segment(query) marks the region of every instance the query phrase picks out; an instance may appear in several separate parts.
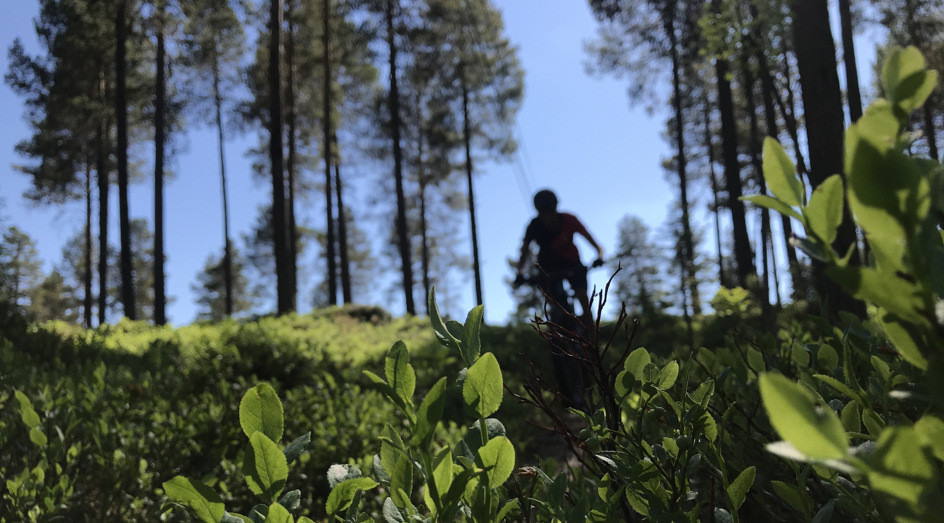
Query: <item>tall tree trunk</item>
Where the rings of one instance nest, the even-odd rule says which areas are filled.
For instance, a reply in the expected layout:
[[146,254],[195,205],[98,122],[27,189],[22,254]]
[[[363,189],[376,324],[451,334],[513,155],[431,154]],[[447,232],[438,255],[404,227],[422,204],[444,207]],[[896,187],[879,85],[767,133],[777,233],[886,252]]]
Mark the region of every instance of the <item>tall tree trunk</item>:
[[483,298],[479,252],[473,186],[473,168],[471,150],[471,127],[469,119],[469,94],[465,78],[463,67],[460,63],[460,80],[462,92],[463,124],[463,136],[465,151],[465,162],[468,192],[471,236],[473,252],[474,281],[477,305],[483,305]]
[[269,150],[273,195],[272,218],[277,284],[277,313],[284,314],[292,311],[292,293],[290,287],[290,274],[287,269],[288,254],[285,198],[286,194],[284,169],[282,136],[284,131],[282,113],[280,64],[281,56],[282,0],[270,0],[268,82],[269,86]]
[[851,121],[856,122],[862,115],[862,104],[855,55],[850,0],[838,0],[844,64],[849,112]]
[[690,222],[687,180],[687,163],[684,139],[684,126],[682,106],[681,71],[681,66],[675,29],[675,2],[673,2],[669,13],[665,13],[664,20],[664,29],[669,39],[672,64],[673,105],[675,117],[675,133],[677,164],[679,180],[683,235],[682,269],[684,278],[690,290],[690,298],[693,315],[701,315],[700,301],[698,293],[696,273],[694,259],[695,258],[693,236]]
[[97,156],[96,165],[98,188],[99,212],[98,220],[99,224],[98,275],[99,288],[98,301],[98,322],[101,326],[106,323],[108,284],[107,274],[108,270],[108,218],[109,196],[109,174],[107,168],[107,157],[105,140],[108,127],[102,121],[97,132]]
[[326,212],[326,230],[327,234],[326,245],[328,296],[328,304],[337,305],[337,274],[334,225],[331,164],[333,159],[333,152],[331,139],[332,133],[331,65],[330,40],[330,0],[322,0],[322,43],[324,56],[322,61],[323,67],[323,136]]
[[224,236],[224,255],[223,264],[224,286],[224,304],[226,317],[230,317],[233,313],[233,285],[232,262],[232,249],[229,232],[229,221],[227,184],[224,149],[224,132],[222,110],[222,96],[220,86],[220,80],[221,74],[218,56],[214,55],[213,64],[213,91],[218,139],[220,170]]
[[399,94],[397,86],[396,63],[397,48],[395,42],[394,19],[394,6],[395,0],[386,0],[386,10],[387,40],[389,51],[389,76],[390,80],[389,103],[389,109],[391,113],[394,157],[394,173],[396,189],[397,207],[397,215],[396,224],[398,239],[398,247],[401,259],[402,281],[405,298],[406,312],[412,315],[416,314],[413,295],[413,272],[410,248],[407,231],[402,169],[402,154],[400,141],[401,127],[399,100]]
[[[338,210],[338,217],[337,221],[338,233],[338,243],[342,296],[344,304],[352,303],[352,295],[350,271],[350,263],[348,251],[346,220],[346,210],[343,202],[342,193],[342,185],[339,165],[339,161],[334,162],[335,176],[335,189],[337,198]],[[337,143],[336,139],[332,142]]]
[[290,302],[293,311],[297,309],[297,270],[298,244],[297,227],[295,213],[295,189],[297,177],[297,112],[295,92],[296,88],[295,71],[295,45],[294,0],[289,0],[287,13],[289,29],[286,50],[286,68],[287,72],[285,109],[287,124],[288,155],[287,160],[287,200],[286,204],[287,224],[287,238],[288,256],[286,268],[289,282]]
[[91,229],[92,225],[92,194],[91,171],[91,162],[86,162],[86,186],[85,188],[86,220],[84,232],[83,269],[83,286],[84,290],[83,303],[83,324],[86,329],[91,329],[92,323],[92,310],[93,306],[92,285],[92,233]]
[[[816,188],[829,176],[835,173],[843,173],[844,117],[835,58],[835,52],[826,4],[818,0],[793,0],[792,5],[794,14],[793,29],[802,94],[810,160],[810,186]],[[819,294],[830,308],[830,313],[841,310],[864,314],[864,305],[856,301],[836,284],[826,278],[822,265],[814,263],[814,274]],[[848,208],[844,205],[844,219],[838,230],[834,247],[843,254],[856,243],[856,233]],[[854,252],[852,263],[858,263],[858,256]]]
[[166,58],[165,47],[164,25],[165,6],[164,2],[159,2],[157,37],[155,114],[154,119],[155,130],[154,195],[155,228],[154,235],[154,322],[158,325],[166,325],[165,298],[164,242],[164,226],[163,219],[164,211],[163,192],[165,137],[165,99],[166,95],[165,80],[165,62]]
[[[933,122],[933,108],[935,105],[935,99],[933,93],[927,99],[921,109],[923,130],[928,145],[930,157],[939,162],[939,154],[937,146],[936,131]],[[923,52],[927,52],[926,46],[924,40],[920,35],[917,29],[916,19],[915,21],[917,7],[913,0],[905,0],[905,9],[906,27],[911,45],[915,46]]]
[[115,74],[116,85],[115,106],[117,130],[117,163],[119,199],[120,255],[121,277],[122,283],[121,290],[124,315],[132,320],[136,320],[136,313],[131,244],[128,193],[128,160],[127,156],[128,142],[126,74],[127,67],[126,58],[127,23],[126,18],[127,0],[118,0],[116,6],[116,51]]
[[[421,179],[419,186],[420,219],[421,241],[421,259],[422,283],[425,295],[428,296],[431,290],[430,271],[430,263],[428,229],[428,224],[426,214],[426,183]],[[426,313],[429,314],[429,309]]]
[[[749,42],[753,49],[753,54],[758,65],[762,100],[764,109],[766,135],[779,140],[779,132],[774,101],[776,96],[782,108],[784,103],[780,100],[780,94],[775,87],[764,50],[768,44],[763,36],[763,27],[756,23],[759,17],[757,8],[755,4],[751,4],[750,8],[753,24]],[[796,281],[801,278],[796,251],[790,240],[792,236],[792,225],[788,216],[780,215],[783,233],[785,250],[790,266],[795,289],[798,283],[802,288],[803,283]],[[800,162],[804,159],[797,148],[797,156]],[[789,121],[789,116],[784,109],[784,120]],[[778,282],[777,288],[778,306],[780,294]],[[774,248],[771,244],[771,253]],[[793,127],[795,131],[795,121]]]
[[725,286],[725,274],[723,260],[721,237],[720,212],[719,191],[715,169],[715,163],[714,150],[711,138],[710,115],[709,103],[706,97],[703,108],[704,120],[704,134],[710,172],[710,183],[713,199],[713,207],[714,221],[716,236],[716,244],[719,284]]
[[737,269],[737,284],[745,288],[750,276],[756,274],[750,241],[748,236],[744,204],[740,199],[742,191],[738,158],[735,116],[730,83],[727,79],[728,69],[728,61],[718,58],[715,65],[718,90],[718,100],[722,130],[722,149],[724,166],[725,188],[728,195],[728,205],[732,215],[735,260]]
[[[747,108],[749,124],[749,139],[750,155],[756,182],[763,196],[767,193],[762,173],[761,147],[759,137],[759,129],[757,119],[757,109],[754,95],[755,80],[748,61],[744,59],[741,63],[743,82],[742,89]],[[770,269],[767,246],[770,242],[771,232],[769,210],[765,208],[761,208],[761,248],[762,278],[760,290],[762,294],[760,302],[761,304],[762,322],[768,330],[773,330],[775,322],[770,305]]]

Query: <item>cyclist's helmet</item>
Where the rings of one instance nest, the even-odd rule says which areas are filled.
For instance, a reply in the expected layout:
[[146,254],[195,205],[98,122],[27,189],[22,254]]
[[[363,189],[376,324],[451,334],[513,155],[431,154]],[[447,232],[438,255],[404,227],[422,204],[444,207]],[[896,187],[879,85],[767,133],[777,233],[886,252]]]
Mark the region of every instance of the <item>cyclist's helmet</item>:
[[551,190],[545,189],[536,193],[533,200],[534,206],[539,213],[556,211],[558,200],[555,194]]

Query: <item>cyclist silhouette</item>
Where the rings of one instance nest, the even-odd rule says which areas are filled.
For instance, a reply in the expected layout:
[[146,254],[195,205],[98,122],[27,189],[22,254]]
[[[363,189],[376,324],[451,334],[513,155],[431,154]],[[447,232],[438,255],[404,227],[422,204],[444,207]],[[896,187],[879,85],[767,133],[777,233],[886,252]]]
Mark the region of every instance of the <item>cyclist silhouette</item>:
[[536,193],[533,200],[538,216],[531,220],[526,230],[520,253],[515,284],[519,285],[526,281],[524,272],[529,254],[531,242],[536,242],[539,247],[537,263],[543,275],[539,287],[546,295],[551,295],[551,290],[563,280],[567,280],[580,304],[584,326],[589,332],[592,320],[588,297],[587,268],[581,263],[578,250],[573,240],[576,233],[582,234],[597,251],[598,257],[593,263],[594,268],[603,264],[603,250],[580,221],[572,214],[557,211],[558,199],[552,191],[545,189]]

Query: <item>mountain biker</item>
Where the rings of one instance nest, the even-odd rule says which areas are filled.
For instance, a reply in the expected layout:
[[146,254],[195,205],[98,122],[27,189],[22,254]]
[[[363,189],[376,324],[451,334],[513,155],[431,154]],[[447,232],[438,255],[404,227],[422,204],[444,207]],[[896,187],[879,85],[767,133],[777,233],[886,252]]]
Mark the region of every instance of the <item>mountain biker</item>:
[[552,191],[545,189],[536,193],[533,200],[538,216],[531,220],[526,230],[517,265],[517,276],[514,284],[519,285],[525,281],[524,272],[530,250],[530,242],[537,242],[539,249],[537,263],[545,276],[540,287],[547,295],[558,281],[567,280],[580,304],[584,326],[589,330],[592,320],[587,291],[587,267],[581,263],[578,250],[573,240],[576,233],[583,235],[597,251],[597,258],[593,263],[594,268],[603,264],[603,249],[593,238],[585,227],[574,215],[557,211],[558,199]]

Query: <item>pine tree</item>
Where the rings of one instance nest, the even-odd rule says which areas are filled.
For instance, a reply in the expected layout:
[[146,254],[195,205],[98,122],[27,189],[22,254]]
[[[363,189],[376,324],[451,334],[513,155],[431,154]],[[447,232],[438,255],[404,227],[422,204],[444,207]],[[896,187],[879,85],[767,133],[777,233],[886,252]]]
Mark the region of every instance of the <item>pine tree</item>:
[[218,321],[228,317],[249,311],[253,307],[252,297],[249,292],[249,282],[244,271],[244,262],[237,249],[231,248],[229,263],[231,268],[226,269],[227,261],[227,252],[220,256],[211,255],[206,261],[203,271],[197,277],[197,284],[190,286],[197,295],[197,320]]
[[225,94],[239,82],[237,67],[244,51],[244,30],[229,0],[194,0],[180,3],[185,19],[181,45],[183,50],[182,56],[189,71],[187,86],[187,96],[192,110],[197,110],[202,119],[211,120],[216,127],[218,143],[223,221],[223,257],[222,261],[224,306],[226,316],[233,314],[233,271],[232,246],[229,222],[229,203],[227,197],[227,175],[224,150],[224,118]]
[[62,274],[54,270],[37,285],[30,290],[30,303],[27,310],[34,321],[41,322],[59,320],[71,323],[78,323],[79,313],[81,306],[81,300],[77,297],[75,288],[66,283]]
[[41,265],[33,240],[30,236],[15,226],[9,226],[0,237],[0,300],[24,307],[28,306],[30,293],[42,276]]

